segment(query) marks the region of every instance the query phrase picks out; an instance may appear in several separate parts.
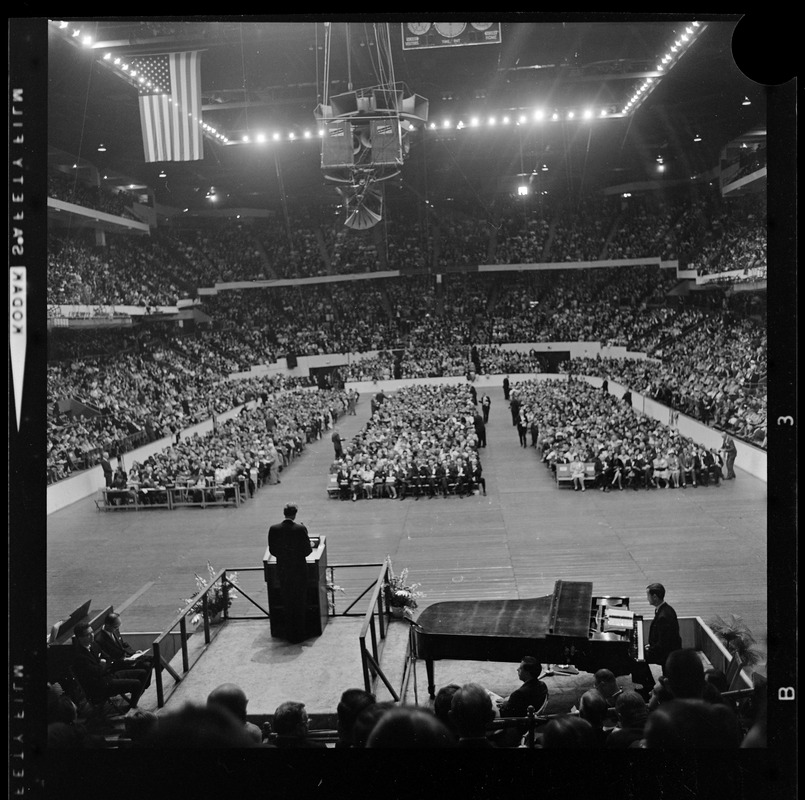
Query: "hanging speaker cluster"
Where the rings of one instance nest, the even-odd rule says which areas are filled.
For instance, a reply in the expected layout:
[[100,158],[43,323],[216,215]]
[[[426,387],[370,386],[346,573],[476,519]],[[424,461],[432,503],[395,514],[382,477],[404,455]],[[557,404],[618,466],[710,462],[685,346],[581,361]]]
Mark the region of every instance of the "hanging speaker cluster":
[[377,182],[369,179],[354,185],[344,185],[337,188],[343,200],[346,210],[345,225],[353,229],[362,230],[370,228],[382,219],[383,201],[382,187]]
[[417,94],[406,95],[402,88],[395,84],[384,88],[373,87],[365,90],[348,92],[332,96],[327,104],[319,104],[313,112],[317,120],[323,120],[352,117],[360,115],[396,115],[403,119],[427,123],[429,107],[429,100]]
[[322,126],[321,166],[326,180],[337,183],[347,211],[345,225],[362,230],[371,227],[382,218],[382,195],[381,182],[399,174],[410,148],[410,132],[415,121],[426,123],[428,115],[428,100],[418,95],[407,95],[400,84],[392,84],[358,91],[351,91],[330,97],[328,103],[317,106],[313,113]]

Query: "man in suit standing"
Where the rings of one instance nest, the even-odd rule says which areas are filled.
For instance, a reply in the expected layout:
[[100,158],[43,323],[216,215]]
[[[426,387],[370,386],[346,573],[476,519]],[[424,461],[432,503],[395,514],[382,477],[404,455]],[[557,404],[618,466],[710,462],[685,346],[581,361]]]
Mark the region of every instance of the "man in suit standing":
[[343,450],[342,443],[344,440],[337,428],[334,428],[331,437],[334,448],[334,455],[336,460],[342,459],[344,455]]
[[485,424],[488,423],[491,406],[491,399],[488,394],[484,393],[481,399],[481,404],[483,416],[483,420]]
[[103,451],[101,456],[100,465],[103,472],[106,488],[110,488],[112,486],[113,478],[113,470],[108,451]]
[[735,479],[734,464],[737,454],[737,448],[733,439],[728,433],[724,433],[722,442],[721,451],[724,455],[724,460],[727,472],[725,480]]
[[478,438],[478,447],[486,447],[486,427],[484,418],[482,414],[475,412],[473,420],[475,433]]
[[645,661],[635,661],[632,673],[633,682],[641,684],[643,688],[636,690],[648,703],[654,683],[649,664],[657,664],[664,668],[665,663],[670,653],[682,647],[678,618],[676,612],[665,600],[666,589],[659,582],[647,585],[646,591],[649,604],[655,607],[654,617],[649,628],[648,642],[644,647]]
[[305,525],[295,522],[298,511],[296,504],[288,502],[284,509],[284,520],[280,523],[270,526],[268,533],[268,546],[270,554],[276,558],[281,595],[285,614],[285,638],[292,643],[299,643],[305,639],[305,620],[307,585],[306,557],[313,551]]
[[503,378],[503,384],[504,400],[508,401],[510,396],[510,381],[508,375]]
[[515,391],[511,395],[510,408],[513,426],[517,426],[520,416],[521,402]]

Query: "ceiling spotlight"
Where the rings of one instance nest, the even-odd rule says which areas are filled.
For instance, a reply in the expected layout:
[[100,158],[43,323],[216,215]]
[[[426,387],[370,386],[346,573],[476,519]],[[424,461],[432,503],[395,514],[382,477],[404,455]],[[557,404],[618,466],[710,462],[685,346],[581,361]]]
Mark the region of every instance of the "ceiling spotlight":
[[106,148],[104,144],[102,143],[97,147],[98,152],[106,152]]
[[742,104],[743,106],[747,106],[751,105],[751,103],[750,99],[746,96],[745,95],[743,102],[742,100]]
[[694,137],[693,141],[696,142],[700,142],[701,140],[701,138],[699,134],[697,133]]

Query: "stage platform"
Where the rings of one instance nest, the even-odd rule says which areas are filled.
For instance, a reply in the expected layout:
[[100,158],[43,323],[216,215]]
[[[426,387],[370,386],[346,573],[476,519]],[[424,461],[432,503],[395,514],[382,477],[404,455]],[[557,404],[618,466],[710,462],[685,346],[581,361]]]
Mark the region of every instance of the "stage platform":
[[[336,707],[344,689],[364,687],[359,642],[362,617],[335,617],[327,624],[322,635],[298,644],[291,644],[271,637],[268,620],[230,620],[221,624],[208,648],[202,654],[203,636],[200,632],[188,640],[190,660],[198,659],[178,685],[167,671],[163,671],[166,701],[162,709],[169,711],[187,702],[205,703],[210,690],[222,683],[234,682],[243,688],[249,700],[248,719],[258,725],[268,721],[281,703],[289,700],[304,701],[313,730],[334,730],[336,726]],[[424,661],[415,662],[405,692],[401,693],[410,624],[404,620],[390,620],[380,653],[380,666],[403,703],[430,707]],[[512,662],[439,660],[436,664],[438,686],[476,682],[499,695],[506,696],[521,685],[517,675],[517,664]],[[593,686],[593,675],[582,671],[577,674],[550,673],[543,677],[549,689],[549,701],[544,713],[553,714],[571,711],[582,693]],[[159,713],[155,683],[140,700],[140,708]],[[381,680],[377,677],[372,689],[380,702],[394,699]],[[181,675],[181,654],[176,655],[170,665]],[[633,687],[627,675],[617,680],[624,689]]]
[[[321,636],[311,638],[299,644],[291,644],[271,636],[269,620],[227,620],[219,625],[210,644],[202,653],[203,634],[200,630],[187,641],[191,668],[178,685],[168,671],[162,671],[166,710],[174,709],[186,702],[205,703],[209,692],[221,683],[234,682],[244,689],[249,700],[248,713],[250,719],[258,724],[271,716],[282,702],[294,700],[305,703],[313,728],[334,728],[336,707],[344,689],[364,686],[359,639],[363,617],[335,617],[330,619]],[[388,626],[386,638],[379,643],[381,668],[398,693],[400,688],[408,638],[408,622],[392,620]],[[140,701],[140,708],[157,711],[155,680]],[[392,699],[382,682],[377,679],[379,699]],[[177,653],[170,666],[181,676],[181,654]]]

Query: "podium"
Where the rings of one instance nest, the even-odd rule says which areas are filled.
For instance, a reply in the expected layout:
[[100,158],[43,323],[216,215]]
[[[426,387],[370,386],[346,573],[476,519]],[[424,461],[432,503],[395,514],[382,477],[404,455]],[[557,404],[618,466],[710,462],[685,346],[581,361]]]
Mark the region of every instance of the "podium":
[[[305,630],[308,637],[321,635],[328,621],[326,536],[310,537],[312,552],[307,557],[307,596]],[[267,587],[267,591],[271,637],[285,638],[285,616],[279,582],[278,570],[275,557],[266,549],[263,560],[264,568],[264,577]]]

